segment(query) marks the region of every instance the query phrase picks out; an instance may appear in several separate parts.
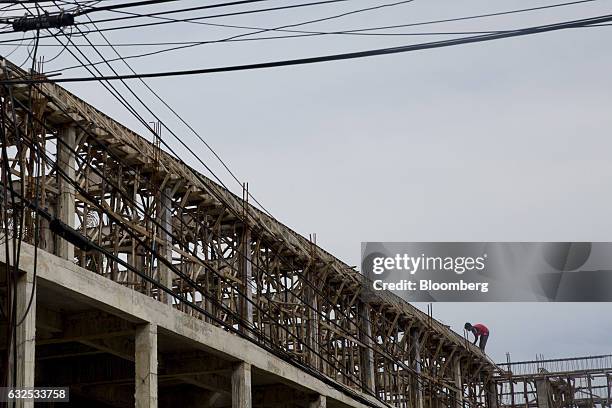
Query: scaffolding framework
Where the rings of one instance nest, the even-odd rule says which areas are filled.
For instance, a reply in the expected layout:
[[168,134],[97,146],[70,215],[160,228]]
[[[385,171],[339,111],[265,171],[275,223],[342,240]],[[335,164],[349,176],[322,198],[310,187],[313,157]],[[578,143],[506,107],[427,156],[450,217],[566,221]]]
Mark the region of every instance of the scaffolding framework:
[[[22,192],[7,213],[24,212],[24,222],[18,229],[25,243],[33,243],[37,234],[39,248],[194,317],[238,335],[253,339],[257,344],[341,386],[370,395],[391,406],[421,408],[496,407],[494,376],[499,369],[475,346],[439,322],[389,292],[364,292],[368,283],[362,275],[309,240],[248,203],[247,194],[240,198],[160,148],[159,144],[145,139],[59,86],[47,83],[34,86],[11,86],[2,88],[4,127],[13,188]],[[35,234],[36,210],[33,203],[108,253],[74,245],[56,235],[53,223],[42,218],[39,233]],[[7,62],[2,75],[11,79],[26,76],[26,72]],[[13,223],[11,218],[1,220],[6,225]]]

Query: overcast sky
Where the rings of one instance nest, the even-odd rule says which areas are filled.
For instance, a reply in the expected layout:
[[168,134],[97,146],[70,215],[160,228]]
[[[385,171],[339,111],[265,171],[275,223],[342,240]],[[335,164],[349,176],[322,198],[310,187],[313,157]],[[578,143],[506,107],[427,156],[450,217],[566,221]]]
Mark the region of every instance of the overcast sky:
[[[360,241],[612,241],[611,193],[612,189],[612,55],[610,51],[612,27],[577,29],[499,41],[372,58],[277,69],[149,80],[150,85],[211,144],[242,180],[250,182],[250,191],[280,220],[302,234],[316,233],[320,245],[351,265],[359,265]],[[483,322],[491,328],[489,352],[496,361],[503,361],[508,351],[514,360],[534,358],[536,354],[553,357],[611,353],[612,308],[610,304],[434,304],[434,316],[461,332],[464,321]],[[200,68],[311,56],[415,43],[451,37],[329,35],[331,36],[212,44],[129,61],[137,72]],[[409,3],[295,28],[324,31],[402,24],[552,4],[556,1],[417,0]],[[491,30],[510,29],[612,13],[612,0],[599,0],[574,6],[486,19],[402,28],[385,32],[404,33]],[[262,27],[276,27],[386,3],[382,0],[354,0],[284,11],[210,19],[205,22]],[[174,24],[106,33],[113,43],[164,41],[212,40],[247,31],[192,24]],[[135,80],[129,84],[234,191],[240,192],[207,150]],[[97,84],[66,84],[71,91],[144,135],[143,127]],[[190,13],[189,17],[297,3],[301,1],[273,0],[267,3]],[[48,70],[74,65],[74,59],[66,52],[44,67]],[[160,48],[120,47],[123,56]],[[190,164],[208,174],[195,159],[178,147],[179,154]],[[25,55],[20,49],[9,58],[21,63]],[[59,50],[42,48],[47,61]],[[84,71],[72,70],[63,76],[90,75]],[[88,35],[96,45],[104,42],[98,35]],[[167,131],[164,140],[177,147]],[[117,15],[91,14],[96,19]],[[5,55],[12,47],[2,46],[0,52]],[[110,58],[113,53],[106,48],[101,51]],[[185,7],[201,2],[184,1]],[[119,63],[117,70],[127,72]]]

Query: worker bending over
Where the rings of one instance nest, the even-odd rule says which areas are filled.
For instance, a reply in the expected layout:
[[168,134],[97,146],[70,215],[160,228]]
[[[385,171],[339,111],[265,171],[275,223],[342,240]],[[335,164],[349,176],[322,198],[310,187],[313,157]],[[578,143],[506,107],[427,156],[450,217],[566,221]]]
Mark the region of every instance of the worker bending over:
[[470,331],[475,337],[473,344],[475,345],[480,337],[479,348],[484,352],[487,341],[489,336],[489,332],[488,328],[484,325],[479,323],[479,324],[472,325],[471,323],[467,322],[464,327],[466,331]]

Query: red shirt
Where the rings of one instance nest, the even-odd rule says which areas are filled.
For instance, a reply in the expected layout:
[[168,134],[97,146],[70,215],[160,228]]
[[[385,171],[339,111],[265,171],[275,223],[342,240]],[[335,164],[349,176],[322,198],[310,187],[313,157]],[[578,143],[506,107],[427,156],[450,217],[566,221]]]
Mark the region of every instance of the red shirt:
[[489,335],[489,331],[487,327],[482,324],[476,324],[472,326],[475,329],[479,336]]

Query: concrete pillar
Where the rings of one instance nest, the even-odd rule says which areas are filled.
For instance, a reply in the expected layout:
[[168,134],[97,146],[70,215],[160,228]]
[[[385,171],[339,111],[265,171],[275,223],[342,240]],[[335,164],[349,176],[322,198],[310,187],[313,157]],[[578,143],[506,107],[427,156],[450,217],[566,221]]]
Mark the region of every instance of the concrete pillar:
[[[320,340],[319,333],[319,318],[320,316],[318,312],[319,306],[317,299],[317,294],[314,288],[308,286],[305,288],[306,300],[310,306],[308,311],[307,334],[307,339],[310,349],[308,350],[309,360],[310,364],[317,369],[321,369],[320,349],[319,344]],[[313,271],[308,271],[305,272],[313,276]]]
[[415,395],[416,404],[416,408],[423,408],[423,387],[421,381],[422,380],[420,376],[422,368],[422,365],[420,353],[420,346],[419,335],[418,331],[414,330],[411,333],[411,337],[414,351],[413,354],[415,365],[415,369],[417,376],[417,380],[415,386],[416,390]]
[[536,379],[535,383],[536,383],[537,400],[538,408],[551,408],[550,399],[551,395],[551,391],[550,382],[546,379]]
[[[40,232],[39,233],[39,248],[48,252],[54,254],[56,253],[55,244],[55,234],[51,231],[50,226],[50,221],[42,217],[39,217]],[[56,205],[51,204],[48,209],[49,213],[54,216],[55,216]]]
[[612,408],[612,375],[610,374],[606,374],[607,390],[607,405]]
[[[247,298],[241,297],[240,303],[241,311],[241,317],[253,328],[253,305],[252,300],[253,292],[251,287],[252,281],[252,265],[251,242],[251,237],[250,230],[245,227],[238,231],[239,237],[239,248],[238,261],[240,277],[243,285],[243,291],[246,297]],[[254,334],[248,329],[243,326],[242,331],[250,336]]]
[[311,408],[326,408],[326,397],[321,395],[319,395],[314,401],[310,401],[308,407]]
[[365,392],[375,392],[375,377],[374,356],[372,336],[372,331],[370,317],[370,306],[366,303],[360,303],[360,320],[362,329],[361,342],[367,347],[362,347],[361,353],[362,359],[362,381]]
[[[76,132],[74,126],[69,126],[60,130],[58,137],[61,141],[57,145],[57,163],[63,175],[58,175],[59,194],[57,206],[57,216],[62,222],[74,229],[75,223],[75,190],[73,185],[64,178],[64,174],[71,180],[75,180],[75,156],[73,152],[76,148]],[[58,237],[56,244],[56,252],[59,257],[70,260],[74,260],[74,246],[66,240]]]
[[158,366],[157,353],[157,326],[153,324],[145,324],[138,329],[135,338],[135,404],[136,408],[157,408],[158,404],[158,387],[157,370]]
[[232,395],[232,408],[252,408],[251,385],[251,365],[243,362],[240,362],[234,368],[231,375]]
[[[34,387],[35,361],[35,333],[36,311],[36,291],[34,286],[33,275],[30,273],[24,273],[18,278],[16,295],[17,301],[16,313],[18,321],[26,317],[17,328],[17,333],[16,344],[11,346],[16,348],[17,357],[16,362],[16,366],[14,366],[12,357],[9,362],[9,386],[16,388]],[[16,408],[33,408],[35,402],[24,400],[16,400]],[[33,292],[34,296],[29,310],[27,309]],[[13,376],[16,372],[16,381],[13,383]]]
[[[157,242],[157,250],[160,257],[172,262],[172,240],[171,236],[172,232],[172,201],[170,196],[171,192],[167,187],[160,194],[157,204],[158,221],[160,226],[158,232],[159,242]],[[159,275],[159,281],[164,287],[172,288],[172,277],[173,273],[170,268],[158,260],[157,268]],[[159,299],[163,302],[168,304],[172,304],[172,297],[166,293],[160,291]]]
[[492,380],[491,379],[489,386],[488,394],[489,404],[489,408],[498,408],[498,399],[497,388],[496,383]]
[[459,390],[455,394],[456,404],[456,408],[460,408],[463,407],[463,388],[461,371],[460,358],[458,358],[454,361],[453,366],[454,381],[455,387]]

